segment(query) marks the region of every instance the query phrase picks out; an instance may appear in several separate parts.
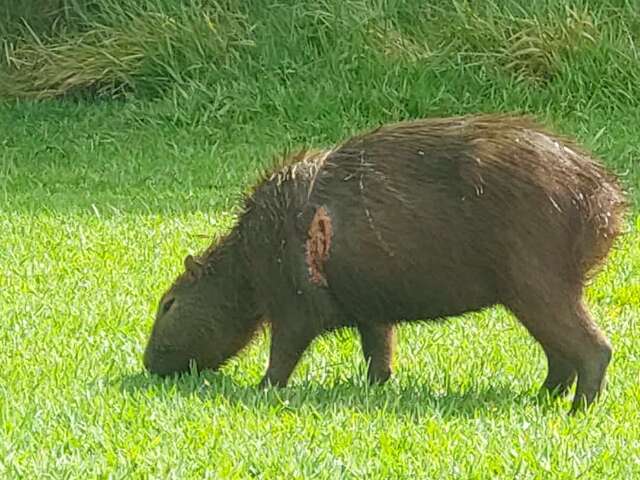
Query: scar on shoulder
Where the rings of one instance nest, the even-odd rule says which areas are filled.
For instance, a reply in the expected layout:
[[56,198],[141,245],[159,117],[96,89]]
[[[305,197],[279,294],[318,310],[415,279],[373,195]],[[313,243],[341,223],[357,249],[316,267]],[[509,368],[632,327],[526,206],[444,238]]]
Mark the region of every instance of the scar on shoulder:
[[308,237],[306,243],[306,254],[305,256],[308,269],[310,282],[317,285],[327,287],[327,282],[324,270],[324,264],[329,256],[333,234],[332,221],[325,207],[319,207],[316,211],[308,230]]

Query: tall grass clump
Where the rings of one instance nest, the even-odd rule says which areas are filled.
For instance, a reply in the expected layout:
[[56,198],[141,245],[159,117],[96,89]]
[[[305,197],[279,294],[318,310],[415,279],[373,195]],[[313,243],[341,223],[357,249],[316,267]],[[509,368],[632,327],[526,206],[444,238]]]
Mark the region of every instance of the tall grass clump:
[[[632,84],[640,79],[636,44],[640,14],[632,3],[618,0],[557,2],[528,2],[521,0],[474,2],[463,0],[429,2],[356,0],[280,1],[248,0],[244,2],[200,0],[185,3],[174,0],[96,0],[86,3],[69,0],[51,0],[40,17],[24,5],[38,2],[12,2],[0,32],[11,30],[6,24],[20,22],[19,35],[6,35],[0,74],[0,96],[14,98],[58,97],[71,93],[110,96],[129,94],[154,96],[173,88],[188,94],[193,88],[217,93],[222,84],[227,91],[258,78],[277,79],[282,86],[302,72],[308,82],[319,82],[326,71],[344,77],[348,85],[366,68],[361,60],[366,57],[369,68],[434,69],[459,66],[465,70],[488,70],[492,76],[540,88],[585,78],[605,80],[610,77],[623,84],[629,98],[636,89]],[[611,71],[611,65],[625,62],[625,71]]]
[[30,1],[16,0],[4,0],[0,6],[0,35],[7,43],[11,40],[17,40],[25,31],[25,26],[39,32],[47,33],[51,33],[57,29],[64,20],[64,13],[67,3],[63,0],[34,0]]
[[55,35],[40,33],[26,24],[22,38],[5,47],[4,67],[0,72],[0,95],[7,97],[30,98],[57,97],[72,93],[115,97],[128,93],[156,93],[163,90],[169,85],[182,85],[199,76],[203,70],[214,72],[228,62],[237,47],[248,43],[248,27],[239,17],[211,2],[197,1],[184,5],[178,2],[127,2],[112,0],[102,0],[91,13],[79,15],[74,29]]
[[[124,116],[136,124],[203,129],[218,140],[258,130],[265,132],[265,142],[279,148],[304,141],[332,142],[359,129],[382,122],[420,116],[459,114],[478,111],[516,111],[563,119],[563,124],[585,111],[596,111],[608,117],[640,110],[640,10],[629,0],[574,0],[567,2],[513,0],[477,2],[462,0],[424,2],[419,0],[195,0],[187,3],[174,0],[91,0],[51,0],[49,8],[29,9],[31,2],[13,2],[12,13],[0,21],[0,32],[4,32],[0,62],[0,99],[88,98],[129,98]],[[632,161],[630,154],[623,153],[622,170]]]

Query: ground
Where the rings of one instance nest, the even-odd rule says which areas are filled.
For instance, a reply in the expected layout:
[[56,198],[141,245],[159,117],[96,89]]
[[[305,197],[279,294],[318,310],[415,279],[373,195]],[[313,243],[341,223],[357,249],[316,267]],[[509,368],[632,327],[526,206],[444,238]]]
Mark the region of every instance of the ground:
[[[177,87],[153,93],[138,85],[124,97],[82,95],[41,101],[6,99],[0,104],[0,443],[0,475],[4,478],[231,478],[634,478],[640,474],[640,388],[638,382],[640,323],[640,155],[639,82],[628,81],[640,72],[606,56],[626,38],[616,27],[635,32],[636,18],[628,11],[628,23],[605,22],[618,3],[610,1],[601,10],[582,1],[564,24],[563,12],[523,24],[544,41],[547,25],[564,31],[588,17],[594,27],[585,31],[595,42],[558,60],[542,56],[516,63],[481,64],[493,49],[473,58],[448,52],[450,63],[439,60],[423,65],[426,45],[402,37],[403,31],[386,30],[382,61],[336,45],[336,57],[320,53],[327,14],[299,12],[313,47],[296,57],[292,46],[284,60],[268,70],[271,44],[256,40],[256,57],[264,60],[229,73],[229,82],[215,69],[210,95],[198,96],[199,84],[175,77]],[[288,389],[263,391],[255,388],[266,367],[268,340],[264,335],[218,374],[208,372],[163,380],[143,372],[142,353],[160,295],[182,268],[184,256],[207,247],[213,235],[224,234],[232,226],[240,199],[276,155],[296,146],[325,147],[360,129],[396,119],[483,111],[518,111],[531,113],[594,150],[624,181],[632,206],[625,233],[600,274],[589,285],[586,298],[595,318],[611,340],[615,351],[605,395],[587,414],[568,417],[570,397],[553,402],[535,398],[546,368],[542,351],[510,314],[500,307],[442,323],[404,326],[399,330],[395,374],[385,386],[369,387],[356,333],[344,330],[315,342],[295,372]],[[475,19],[457,2],[459,12],[451,27],[473,47],[492,35],[475,35],[474,22],[490,30],[489,16]],[[268,34],[268,25],[256,23],[256,36]],[[552,70],[550,79],[536,67],[538,61]],[[344,2],[354,8],[376,2]],[[496,45],[495,51],[523,58]],[[634,56],[633,44],[620,59]],[[504,38],[516,43],[519,33]],[[405,24],[418,21],[407,14]]]

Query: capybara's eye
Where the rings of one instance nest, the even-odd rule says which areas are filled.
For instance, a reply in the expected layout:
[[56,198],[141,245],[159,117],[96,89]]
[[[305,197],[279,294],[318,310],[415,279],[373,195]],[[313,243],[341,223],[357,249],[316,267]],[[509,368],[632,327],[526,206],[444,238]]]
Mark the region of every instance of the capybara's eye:
[[171,299],[166,300],[162,306],[162,313],[165,313],[169,311],[175,300],[174,298],[169,298]]

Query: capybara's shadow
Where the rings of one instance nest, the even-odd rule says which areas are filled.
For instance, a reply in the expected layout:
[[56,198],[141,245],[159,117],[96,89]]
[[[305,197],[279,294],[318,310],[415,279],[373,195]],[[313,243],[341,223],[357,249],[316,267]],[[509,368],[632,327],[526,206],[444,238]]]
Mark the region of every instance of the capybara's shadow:
[[472,416],[478,413],[494,414],[501,411],[516,410],[533,405],[545,411],[561,409],[560,404],[546,397],[538,396],[529,391],[517,392],[509,384],[500,384],[479,389],[471,387],[465,390],[448,389],[442,392],[434,392],[427,383],[403,386],[392,383],[380,386],[370,386],[357,378],[327,385],[310,381],[296,382],[285,388],[273,388],[261,389],[254,385],[238,385],[230,377],[220,373],[193,374],[163,378],[142,373],[122,377],[119,382],[121,391],[133,394],[142,391],[154,390],[154,397],[195,396],[202,398],[224,397],[226,401],[254,408],[281,408],[288,411],[296,411],[308,405],[319,411],[344,408],[361,412],[369,412],[379,410],[414,417],[436,415],[441,417]]

